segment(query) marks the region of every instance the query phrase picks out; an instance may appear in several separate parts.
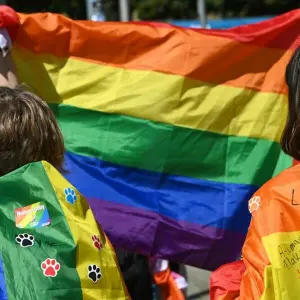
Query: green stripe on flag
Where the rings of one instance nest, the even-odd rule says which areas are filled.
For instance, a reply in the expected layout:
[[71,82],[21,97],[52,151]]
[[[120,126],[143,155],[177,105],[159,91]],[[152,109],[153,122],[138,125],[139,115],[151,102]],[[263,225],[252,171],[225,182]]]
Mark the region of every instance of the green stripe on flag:
[[50,106],[55,114],[63,132],[67,151],[86,156],[95,157],[102,160],[123,165],[154,171],[222,182],[259,185],[259,186],[284,169],[291,166],[292,162],[291,158],[283,154],[278,143],[260,139],[223,135],[206,131],[201,131],[120,115],[103,113],[95,111],[78,108],[72,106],[51,104]]

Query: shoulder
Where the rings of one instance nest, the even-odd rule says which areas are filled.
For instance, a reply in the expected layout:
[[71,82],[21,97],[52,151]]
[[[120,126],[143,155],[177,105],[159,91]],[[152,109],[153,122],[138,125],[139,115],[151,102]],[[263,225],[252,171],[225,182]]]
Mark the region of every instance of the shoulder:
[[[300,165],[297,165],[282,172],[262,186],[249,201],[248,206],[249,210],[252,215],[252,222],[259,224],[263,227],[262,232],[268,229],[268,233],[273,232],[281,231],[284,222],[285,223],[293,218],[300,218]],[[290,230],[294,230],[291,227]]]
[[283,171],[278,175],[273,178],[265,184],[265,187],[273,189],[272,188],[280,187],[284,184],[291,184],[292,186],[296,185],[300,185],[300,164],[296,165]]
[[297,192],[300,196],[300,165],[298,165],[285,170],[270,180],[265,184],[255,193],[254,197],[257,196],[263,197],[265,195],[277,198],[290,198],[292,194]]

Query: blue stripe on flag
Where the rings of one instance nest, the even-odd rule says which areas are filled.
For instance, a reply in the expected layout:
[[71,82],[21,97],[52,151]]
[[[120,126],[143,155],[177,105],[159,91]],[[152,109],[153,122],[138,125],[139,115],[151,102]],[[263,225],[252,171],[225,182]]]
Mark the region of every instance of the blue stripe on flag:
[[100,199],[137,208],[145,209],[179,221],[186,221],[192,223],[228,230],[245,234],[249,225],[250,217],[248,209],[247,201],[256,190],[256,186],[238,184],[234,184],[215,182],[185,177],[164,174],[122,166],[105,162],[95,158],[81,156],[76,154],[67,153],[66,158],[67,168],[70,173],[65,176],[85,197],[93,199]]

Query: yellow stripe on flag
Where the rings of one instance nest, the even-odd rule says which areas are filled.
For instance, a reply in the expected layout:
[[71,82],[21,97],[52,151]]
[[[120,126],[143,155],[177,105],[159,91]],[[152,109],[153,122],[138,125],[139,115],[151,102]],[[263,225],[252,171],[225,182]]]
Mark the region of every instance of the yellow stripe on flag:
[[40,95],[50,103],[62,103],[77,107],[110,113],[121,114],[184,127],[230,135],[267,139],[273,141],[279,141],[287,114],[287,103],[285,94],[264,93],[248,89],[220,85],[216,86],[179,76],[150,71],[127,70],[120,68],[105,66],[72,58],[59,58],[49,54],[35,54],[22,48],[15,48],[13,55],[22,81],[35,87]]

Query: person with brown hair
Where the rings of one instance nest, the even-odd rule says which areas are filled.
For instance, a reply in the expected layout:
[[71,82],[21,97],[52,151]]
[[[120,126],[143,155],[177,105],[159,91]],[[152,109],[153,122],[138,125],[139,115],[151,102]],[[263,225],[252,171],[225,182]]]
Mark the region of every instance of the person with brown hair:
[[25,90],[20,86],[13,88],[0,86],[0,158],[1,162],[0,167],[0,177],[29,163],[45,160],[57,169],[63,170],[64,150],[64,143],[62,135],[53,113],[44,101],[34,94]]
[[[249,211],[252,215],[252,219],[244,245],[241,260],[225,265],[212,273],[210,285],[211,300],[231,300],[236,299],[243,300],[254,299],[252,300],[299,299],[300,291],[299,281],[300,275],[300,192],[300,165],[297,164],[267,182],[249,201],[248,205]],[[286,68],[286,82],[289,90],[288,97],[288,116],[281,140],[281,146],[284,152],[296,160],[300,161],[300,47],[295,50]]]

